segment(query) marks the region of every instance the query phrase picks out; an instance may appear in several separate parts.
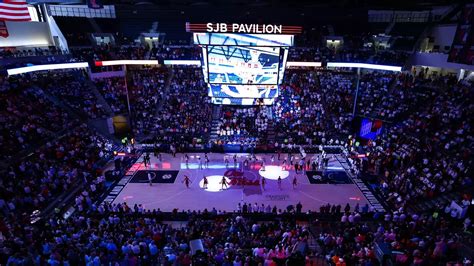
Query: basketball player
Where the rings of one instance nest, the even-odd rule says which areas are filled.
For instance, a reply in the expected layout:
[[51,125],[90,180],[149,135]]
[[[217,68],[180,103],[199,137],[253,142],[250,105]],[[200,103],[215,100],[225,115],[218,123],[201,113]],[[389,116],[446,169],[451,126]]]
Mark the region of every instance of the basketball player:
[[224,161],[225,161],[226,167],[227,169],[228,167],[229,163],[229,159],[228,161],[227,156]]
[[209,159],[207,153],[205,153],[205,165],[207,169],[209,166]]
[[265,190],[266,179],[262,176],[261,185],[262,185],[262,189]]
[[189,188],[190,183],[192,183],[187,175],[185,175],[184,178],[185,179],[181,182],[185,183],[186,186],[189,190],[190,186]]
[[282,180],[280,175],[278,178],[278,186],[281,191],[282,189]]
[[228,188],[228,184],[226,180],[225,176],[223,176],[221,182],[220,181],[221,186],[221,190],[224,190],[224,185],[226,189]]
[[148,151],[145,156],[147,163],[147,164],[151,166],[151,159],[150,154]]
[[152,183],[153,177],[151,171],[148,171],[147,175],[150,187],[151,185],[152,187]]
[[245,159],[245,160],[243,164],[245,168],[248,168],[249,163],[248,159]]
[[292,185],[293,183],[293,189],[295,189],[297,185],[297,176],[295,175],[293,179]]
[[206,176],[204,176],[203,179],[203,189],[207,189],[208,187],[208,180]]

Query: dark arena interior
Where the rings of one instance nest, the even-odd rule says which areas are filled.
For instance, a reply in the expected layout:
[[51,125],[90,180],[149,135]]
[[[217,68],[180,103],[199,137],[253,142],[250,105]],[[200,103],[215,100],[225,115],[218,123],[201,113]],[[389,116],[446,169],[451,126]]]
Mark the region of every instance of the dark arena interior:
[[201,265],[248,266],[386,266],[472,266],[474,257],[473,214],[474,4],[467,1],[430,0],[412,1],[335,0],[331,1],[227,0],[0,0],[0,266],[47,265],[127,266],[144,265],[174,266]]

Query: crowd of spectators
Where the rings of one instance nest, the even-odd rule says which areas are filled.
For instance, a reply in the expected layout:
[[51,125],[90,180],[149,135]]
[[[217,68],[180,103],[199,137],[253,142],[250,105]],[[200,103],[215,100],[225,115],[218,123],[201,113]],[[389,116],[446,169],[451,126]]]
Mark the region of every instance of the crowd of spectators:
[[94,80],[95,85],[111,108],[114,114],[128,114],[127,89],[124,77],[111,77],[109,78],[102,78]]
[[293,47],[289,49],[288,61],[298,61],[321,62],[342,62],[359,63],[380,64],[387,65],[404,66],[409,56],[409,53],[405,52],[389,50],[376,50],[373,48],[362,48],[352,49],[344,47],[330,47],[322,46],[320,47]]
[[28,49],[5,49],[0,50],[0,59],[13,58],[25,57],[36,56],[43,56],[60,55],[64,52],[54,46],[51,47],[45,48],[41,48],[37,47]]
[[295,61],[316,62],[320,62],[325,61],[325,59],[329,53],[328,49],[323,47],[319,48],[320,47],[291,47],[289,50],[288,57],[288,61]]
[[170,45],[156,45],[151,48],[150,54],[150,59],[175,60],[199,60],[202,52],[199,46],[195,46]]
[[97,177],[96,169],[100,168],[96,164],[102,159],[106,159],[111,153],[111,144],[108,140],[89,130],[86,125],[80,125],[59,138],[48,140],[45,145],[37,149],[31,154],[16,163],[11,164],[2,174],[5,178],[1,178],[0,189],[0,210],[4,216],[14,220],[16,216],[25,213],[30,214],[34,210],[42,209],[59,194],[67,191],[77,182],[86,184],[92,179]]
[[207,96],[207,87],[203,79],[201,69],[193,67],[178,67],[173,69],[173,76],[169,87],[169,91],[165,92],[164,101],[157,113],[157,121],[152,129],[153,137],[153,142],[160,145],[170,145],[180,149],[197,147],[195,145],[200,145],[207,144],[211,125],[211,117],[212,109],[209,98]]
[[409,56],[409,53],[400,51],[386,50],[376,50],[373,48],[363,48],[353,49],[343,48],[337,50],[333,55],[330,61],[341,62],[354,62],[361,63],[380,64],[387,65],[404,66]]
[[267,138],[267,131],[270,120],[269,111],[270,113],[270,108],[266,106],[246,107],[234,107],[224,106],[222,112],[222,113],[217,125],[218,145],[227,144],[242,144],[247,146],[251,143],[254,143],[255,145],[266,144]]
[[2,148],[0,154],[0,160],[8,159],[20,152],[33,148],[44,141],[55,137],[55,135],[64,129],[72,126],[78,122],[73,119],[65,112],[46,98],[43,90],[31,87],[26,83],[27,77],[19,77],[14,80],[4,80],[3,83],[6,86],[0,95],[0,117],[1,121],[0,126],[1,131],[0,140],[0,145]]
[[67,71],[53,73],[41,72],[32,76],[31,83],[36,84],[52,95],[57,97],[66,104],[87,117],[93,119],[106,117],[107,113],[104,107],[99,102],[96,96],[88,85],[87,77],[85,75],[82,71],[69,70]]
[[[396,75],[391,72],[386,73],[378,71],[365,73],[361,75],[359,87],[357,106],[357,112],[362,115],[368,117],[379,116],[384,117],[386,112],[393,110],[391,109],[383,109],[384,105],[388,103],[387,99],[392,93],[392,82],[395,82]],[[395,115],[395,113],[387,113],[387,119]]]
[[133,44],[127,45],[123,45],[103,44],[103,45],[91,47],[79,48],[75,48],[70,51],[74,56],[82,61],[92,62],[95,61],[118,60],[136,60],[147,59],[146,57],[148,49],[143,45],[137,45]]
[[287,81],[285,85],[281,86],[280,93],[273,106],[273,112],[275,120],[276,146],[291,144],[300,145],[314,145],[327,144],[332,140],[334,141],[339,139],[338,133],[348,133],[350,119],[347,113],[351,111],[349,107],[352,103],[349,98],[353,89],[351,80],[343,75],[328,73],[320,73],[294,70],[296,71],[288,71],[286,77]]
[[[125,204],[104,204],[97,206],[91,204],[87,212],[78,212],[68,219],[51,220],[29,226],[25,228],[15,227],[12,233],[24,233],[22,239],[8,238],[0,254],[0,262],[9,260],[7,265],[29,263],[56,265],[108,265],[117,263],[131,265],[223,265],[244,265],[251,264],[279,265],[288,261],[301,265],[306,255],[296,251],[301,243],[307,243],[309,232],[307,227],[299,225],[292,219],[268,222],[263,223],[237,214],[232,216],[221,217],[214,211],[193,212],[189,211],[186,226],[179,228],[163,222],[160,210],[144,210],[142,206],[129,206]],[[193,256],[190,253],[190,241],[194,239],[199,239],[205,251]]]
[[75,48],[70,51],[76,59],[77,58],[83,61],[94,62],[92,61],[119,60],[195,60],[199,60],[202,52],[199,47],[182,45],[171,45],[161,44],[157,45],[153,44],[151,48],[146,45],[136,45],[138,44],[122,45],[104,44],[99,46]]
[[[105,181],[98,168],[112,153],[110,141],[73,119],[45,94],[50,94],[91,118],[105,117],[105,111],[87,85],[84,74],[79,70],[0,78],[0,129],[1,161],[11,159],[17,152],[32,149],[32,153],[22,159],[9,162],[0,180],[0,264],[19,265],[32,263],[55,265],[111,265],[115,263],[135,265],[199,265],[200,260],[221,265],[278,265],[288,261],[304,259],[305,254],[295,252],[300,243],[307,243],[310,236],[309,229],[296,223],[296,219],[261,222],[236,214],[222,218],[216,210],[199,213],[188,211],[189,220],[185,228],[176,228],[162,222],[160,211],[145,210],[142,206],[96,204],[100,191],[104,191]],[[395,261],[401,265],[427,265],[459,259],[458,249],[462,242],[461,230],[470,230],[470,220],[462,223],[446,215],[425,215],[408,212],[411,203],[425,200],[472,187],[473,101],[472,85],[468,80],[457,81],[448,77],[427,78],[404,73],[364,72],[360,78],[357,115],[391,121],[375,140],[347,139],[353,133],[352,116],[355,92],[355,76],[353,72],[313,71],[304,70],[286,70],[286,79],[273,106],[237,107],[223,107],[217,126],[218,143],[241,143],[275,144],[276,148],[285,146],[348,143],[351,152],[365,155],[354,161],[358,173],[375,175],[380,181],[376,187],[385,201],[397,212],[381,214],[364,207],[341,211],[339,207],[325,207],[319,212],[332,215],[332,224],[324,228],[317,220],[310,225],[321,228],[317,238],[322,254],[335,265],[373,265],[377,246],[386,245],[396,252]],[[128,87],[134,135],[151,138],[155,144],[184,150],[207,144],[211,127],[212,108],[200,67],[176,67],[168,71],[161,68],[131,69],[126,77],[98,79],[95,85],[115,114],[128,113],[127,92]],[[341,61],[398,64],[406,59],[405,54],[383,51],[341,49],[333,53],[327,50],[299,48],[290,50],[290,60],[322,60],[327,57]],[[75,198],[76,213],[68,219],[57,218],[30,225],[29,216],[34,210],[42,210],[59,195],[78,184],[84,187]],[[147,52],[145,47],[104,47],[74,51],[78,57],[88,60],[125,59],[143,59]],[[151,58],[180,59],[198,59],[200,50],[189,48],[162,46],[151,48]],[[193,239],[202,239],[206,254],[191,257],[189,241]],[[280,213],[258,205],[257,210],[279,217]],[[268,140],[270,124],[275,132],[275,140]],[[166,84],[168,75],[173,75],[168,88]]]
[[[349,212],[343,212],[342,216],[335,214],[332,208],[332,216],[340,217],[340,221],[332,221],[325,225],[317,225],[317,229],[313,230],[319,232],[318,242],[327,261],[334,265],[376,265],[380,263],[381,252],[386,253],[394,265],[445,265],[449,263],[466,263],[460,265],[472,265],[472,261],[463,258],[460,249],[465,236],[462,232],[471,226],[468,220],[461,224],[450,216],[433,213],[425,214],[409,213],[402,211],[387,213],[368,212],[362,208],[359,212],[357,205],[356,210]],[[366,220],[360,217],[367,217]],[[385,259],[385,264],[389,262]]]
[[[447,215],[420,214],[401,211],[382,213],[376,212],[367,205],[360,207],[322,205],[319,212],[311,211],[301,212],[301,205],[295,210],[278,210],[274,207],[249,204],[239,205],[236,211],[228,213],[214,209],[200,211],[192,210],[164,213],[159,209],[149,210],[140,205],[129,206],[125,203],[113,204],[106,203],[95,204],[87,194],[75,201],[84,206],[67,219],[53,219],[23,227],[13,225],[4,235],[3,247],[0,251],[0,262],[5,262],[9,265],[37,264],[60,265],[108,265],[113,264],[146,265],[309,265],[318,257],[325,259],[331,265],[380,265],[380,249],[388,251],[389,257],[394,265],[418,265],[463,262],[467,265],[473,265],[460,251],[462,244],[472,227],[469,219],[461,223]],[[184,223],[163,222],[184,219]],[[193,248],[202,245],[202,250],[193,252]],[[316,241],[316,246],[310,249],[311,241]]]
[[163,101],[165,93],[165,85],[167,81],[168,71],[160,68],[142,68],[144,69],[133,70],[128,72],[131,77],[129,86],[133,127],[134,135],[140,137],[145,137],[150,135],[152,130],[157,122],[157,112],[158,104],[164,104]]
[[398,121],[406,116],[413,108],[422,103],[426,97],[424,89],[430,90],[423,87],[423,83],[424,79],[415,80],[411,74],[405,73],[395,75],[388,73],[372,72],[374,73],[364,73],[361,79],[357,108],[357,114],[368,117],[390,121]]
[[381,134],[376,140],[367,144],[363,149],[370,154],[368,158],[362,162],[362,168],[382,177],[380,189],[390,203],[398,208],[403,207],[408,203],[418,199],[428,199],[466,187],[472,186],[472,179],[469,174],[469,167],[472,163],[472,153],[471,149],[473,141],[471,125],[472,121],[472,91],[471,83],[467,81],[457,82],[449,78],[440,78],[442,86],[432,86],[422,102],[411,103],[410,109],[411,111],[407,118],[385,129],[385,133]]

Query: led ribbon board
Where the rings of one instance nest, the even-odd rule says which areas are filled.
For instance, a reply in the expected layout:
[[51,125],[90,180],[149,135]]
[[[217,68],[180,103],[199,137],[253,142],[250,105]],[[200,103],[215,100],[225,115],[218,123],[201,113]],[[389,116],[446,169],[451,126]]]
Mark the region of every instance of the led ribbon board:
[[10,69],[6,70],[9,76],[21,74],[38,71],[54,70],[61,69],[85,68],[89,67],[88,63],[86,62],[82,62],[78,63],[70,63],[54,64],[38,65],[25,67]]
[[321,62],[303,62],[295,61],[291,62],[289,60],[286,64],[287,67],[320,67],[322,66]]
[[190,65],[201,66],[201,61],[199,60],[164,60],[164,65]]
[[326,67],[339,67],[356,68],[360,68],[376,70],[396,71],[399,72],[401,71],[402,67],[398,66],[380,65],[374,64],[358,63],[354,63],[334,62],[328,62]]
[[95,66],[99,66],[98,67],[102,66],[106,66],[125,65],[159,65],[158,60],[113,60],[109,61],[95,61]]

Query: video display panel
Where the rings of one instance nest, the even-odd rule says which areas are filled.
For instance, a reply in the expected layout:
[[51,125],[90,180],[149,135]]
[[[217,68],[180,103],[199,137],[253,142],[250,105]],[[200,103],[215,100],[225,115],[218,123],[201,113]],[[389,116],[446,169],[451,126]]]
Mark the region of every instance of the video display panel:
[[262,99],[242,98],[211,98],[211,102],[214,104],[223,105],[272,105],[274,102],[274,98],[268,99]]
[[281,50],[279,66],[278,80],[278,84],[282,84],[284,76],[286,65],[288,54],[288,48],[282,48]]
[[383,129],[383,122],[380,120],[373,120],[365,118],[361,120],[361,126],[360,131],[359,133],[360,137],[367,139],[376,140],[377,136],[381,134]]
[[207,58],[208,60],[207,53],[207,49],[204,45],[202,48],[202,56],[201,67],[203,72],[204,80],[207,84],[209,82],[208,79],[208,71],[207,66],[208,68]]
[[293,35],[253,34],[206,33],[194,33],[194,43],[199,45],[202,49],[202,59],[201,64],[205,82],[208,84],[208,94],[214,104],[253,105],[272,104],[279,93],[278,87],[283,81],[289,47],[293,45]]
[[274,98],[278,96],[278,85],[249,85],[215,84],[208,84],[209,88],[208,96],[212,97],[227,98]]
[[194,44],[199,45],[204,45],[231,46],[267,46],[286,47],[293,46],[294,40],[294,35],[261,34],[243,34],[221,33],[194,33],[193,38]]
[[280,69],[280,47],[251,47],[229,46],[209,46],[207,52],[208,68],[209,74],[208,78],[210,83],[225,84],[278,84],[278,72]]

